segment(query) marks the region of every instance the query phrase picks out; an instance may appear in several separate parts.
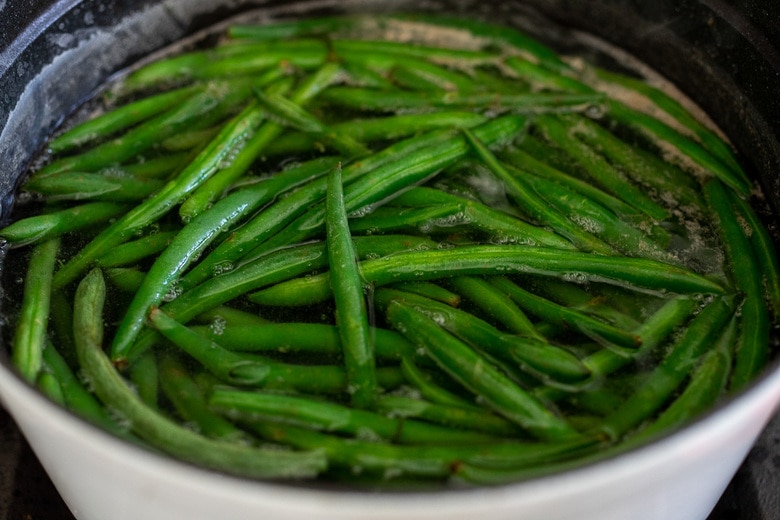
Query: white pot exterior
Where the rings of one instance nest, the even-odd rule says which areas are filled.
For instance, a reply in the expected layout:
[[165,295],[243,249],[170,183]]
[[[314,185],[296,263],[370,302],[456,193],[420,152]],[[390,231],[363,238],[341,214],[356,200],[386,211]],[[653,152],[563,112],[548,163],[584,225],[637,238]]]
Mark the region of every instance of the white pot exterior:
[[194,468],[143,450],[105,434],[54,405],[16,377],[5,367],[0,365],[0,396],[78,520],[166,520],[175,519],[202,520],[222,519],[347,520],[470,520],[477,518],[539,520],[705,520],[780,402],[780,370],[775,370],[746,393],[709,417],[674,435],[635,452],[583,469],[541,479],[502,487],[436,493],[402,494],[380,494],[325,491],[248,481]]

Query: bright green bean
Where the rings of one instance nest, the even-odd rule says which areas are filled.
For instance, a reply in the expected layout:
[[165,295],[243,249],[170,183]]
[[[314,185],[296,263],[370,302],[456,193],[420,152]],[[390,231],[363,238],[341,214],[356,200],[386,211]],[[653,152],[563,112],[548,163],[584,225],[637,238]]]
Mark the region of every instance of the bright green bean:
[[329,173],[326,201],[326,238],[328,259],[331,275],[330,279],[336,307],[336,320],[343,349],[343,356],[351,392],[351,401],[354,406],[361,408],[368,407],[375,397],[376,385],[374,347],[370,332],[367,305],[345,209],[341,170],[340,164]]
[[133,431],[153,445],[178,458],[230,473],[261,478],[293,478],[310,477],[325,469],[326,463],[321,453],[314,451],[292,452],[275,448],[268,449],[211,440],[173,422],[145,405],[119,375],[102,350],[103,334],[102,316],[105,298],[105,285],[100,271],[93,269],[78,286],[74,306],[74,329],[78,354],[82,368],[99,398],[127,419],[132,426]]
[[50,310],[52,291],[52,275],[54,271],[61,242],[57,238],[42,243],[32,249],[28,270],[25,278],[20,315],[17,322],[11,347],[11,360],[21,377],[31,383],[35,382],[41,370],[43,363],[43,351],[45,347],[47,327]]
[[548,440],[560,440],[573,437],[577,435],[565,422],[494,368],[474,351],[456,339],[430,319],[413,308],[394,301],[387,306],[388,319],[396,329],[421,348],[445,371],[471,391],[482,398],[487,405],[498,413],[527,430],[536,437]]

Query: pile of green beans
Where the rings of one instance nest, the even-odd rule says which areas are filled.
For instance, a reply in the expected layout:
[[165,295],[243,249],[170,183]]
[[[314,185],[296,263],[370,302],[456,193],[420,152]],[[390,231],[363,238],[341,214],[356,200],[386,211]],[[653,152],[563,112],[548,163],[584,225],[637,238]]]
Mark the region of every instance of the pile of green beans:
[[[197,48],[138,67],[94,101],[96,115],[71,123],[50,141],[47,159],[25,178],[15,220],[0,231],[7,244],[6,297],[17,301],[10,357],[21,377],[73,412],[128,440],[206,467],[240,475],[270,479],[327,479],[365,486],[396,480],[411,486],[451,483],[493,484],[526,478],[604,457],[678,428],[752,382],[771,356],[769,335],[780,310],[780,279],[771,238],[751,204],[761,198],[727,143],[662,90],[640,80],[567,58],[518,31],[474,21],[417,15],[325,17],[230,27],[214,47]],[[8,279],[25,268],[24,280]],[[445,44],[430,35],[448,34]]]

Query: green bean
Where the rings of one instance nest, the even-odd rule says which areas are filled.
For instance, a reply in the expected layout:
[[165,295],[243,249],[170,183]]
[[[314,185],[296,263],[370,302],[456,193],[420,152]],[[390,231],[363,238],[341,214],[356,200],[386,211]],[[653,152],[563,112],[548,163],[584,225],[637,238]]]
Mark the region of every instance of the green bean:
[[413,90],[442,91],[465,93],[472,92],[478,89],[476,82],[466,75],[422,59],[406,59],[394,66],[389,75],[393,81],[403,87]]
[[409,397],[397,395],[386,395],[379,398],[376,403],[376,407],[379,412],[391,417],[414,418],[448,426],[487,433],[500,436],[515,437],[522,435],[522,430],[512,423],[489,411],[444,405]]
[[114,108],[99,116],[88,120],[66,131],[50,141],[48,147],[53,153],[58,154],[83,146],[93,141],[104,138],[130,127],[171,108],[178,105],[198,92],[202,87],[189,86],[148,97]]
[[600,204],[580,195],[576,191],[572,190],[553,181],[531,175],[523,175],[523,181],[535,191],[540,194],[543,200],[556,209],[574,223],[580,226],[583,230],[592,234],[626,256],[632,256],[653,258],[671,263],[675,262],[674,257],[666,252],[663,248],[644,232],[628,223]]
[[327,102],[336,106],[364,111],[392,112],[416,110],[421,111],[429,111],[442,108],[480,110],[495,110],[521,114],[534,114],[550,111],[579,111],[588,106],[602,102],[603,98],[602,94],[558,94],[534,93],[506,94],[481,93],[465,94],[425,92],[383,91],[353,87],[333,87],[323,94],[322,99]]
[[[361,262],[361,272],[365,281],[378,286],[402,281],[425,280],[463,275],[505,274],[509,272],[537,274],[556,277],[572,277],[582,281],[593,280],[642,289],[683,293],[704,293],[721,294],[725,291],[719,284],[685,269],[647,259],[603,256],[538,247],[517,245],[513,246],[466,246],[443,250],[419,252],[404,252],[380,259]],[[329,298],[328,273],[291,280],[251,295],[250,299],[260,304],[287,306],[308,304]]]
[[530,84],[534,90],[540,90],[545,89],[565,92],[582,93],[594,92],[595,91],[577,79],[566,74],[570,71],[554,70],[550,69],[539,63],[516,56],[509,56],[504,63],[519,79]]
[[[345,205],[348,212],[353,212],[370,205],[393,197],[410,186],[429,179],[439,173],[443,169],[453,164],[467,153],[468,147],[462,138],[455,136],[436,147],[406,157],[404,161],[378,168],[354,181],[345,189]],[[321,203],[309,211],[276,237],[274,242],[263,244],[266,248],[271,244],[276,247],[305,240],[323,227],[325,209]],[[511,138],[521,131],[525,122],[524,118],[516,116],[505,116],[489,122],[475,129],[475,134],[484,139],[489,146]]]
[[100,271],[92,270],[77,287],[74,309],[74,329],[78,354],[82,368],[99,398],[128,420],[134,432],[156,447],[181,459],[230,473],[261,478],[301,478],[313,476],[325,469],[326,463],[321,453],[310,451],[292,452],[275,448],[260,448],[211,440],[174,423],[153,409],[146,406],[117,373],[108,357],[102,351],[102,316],[105,298],[105,285]]
[[269,320],[257,314],[227,306],[219,306],[199,314],[195,318],[196,322],[207,324],[211,330],[215,333],[227,326],[264,326],[273,323]]
[[711,344],[712,338],[723,329],[734,313],[733,305],[728,299],[718,297],[703,309],[691,322],[663,359],[654,369],[623,405],[605,418],[601,431],[613,439],[619,438],[641,423],[662,406],[686,377],[699,358]]
[[748,179],[735,157],[733,152],[726,142],[696,118],[676,100],[662,91],[649,84],[624,75],[619,75],[603,69],[594,68],[597,77],[601,80],[607,81],[628,89],[638,92],[675,119],[682,125],[696,136],[700,143],[721,162],[747,183]]
[[329,158],[323,158],[308,162],[282,172],[266,180],[233,193],[219,201],[214,206],[191,221],[180,231],[169,246],[155,261],[126,311],[112,342],[112,355],[116,356],[127,349],[141,329],[144,316],[152,305],[159,305],[168,292],[176,291],[176,282],[192,261],[200,255],[210,243],[232,226],[264,204],[300,183],[322,175],[331,168],[336,160]]
[[184,153],[179,153],[169,154],[151,158],[142,158],[139,162],[124,164],[118,170],[143,179],[166,179],[188,163],[191,158],[191,151]]
[[638,111],[614,102],[610,101],[608,114],[610,118],[651,138],[666,153],[671,155],[671,160],[678,159],[684,169],[691,163],[702,169],[705,174],[715,176],[745,197],[750,191],[750,184],[742,175],[736,174],[730,169],[726,167],[694,141],[689,139],[661,121]]
[[[182,282],[188,286],[192,286],[214,275],[214,271],[224,265],[234,265],[238,260],[305,211],[306,206],[321,200],[325,196],[327,185],[326,179],[320,179],[310,183],[283,199],[270,206],[241,228],[232,233],[227,239],[188,273]],[[346,183],[384,164],[392,164],[411,153],[442,142],[449,137],[449,133],[437,132],[406,140],[391,146],[373,155],[346,166],[343,171],[343,177]]]
[[153,308],[149,314],[149,319],[153,327],[167,339],[199,362],[210,372],[224,382],[235,385],[260,385],[268,375],[269,371],[268,367],[264,361],[260,359],[254,360],[247,356],[233,353],[182,325],[159,309]]
[[423,370],[418,366],[413,356],[407,355],[402,358],[401,369],[406,382],[412,385],[419,394],[431,401],[438,404],[468,409],[478,409],[476,404],[460,395],[454,393],[440,385],[434,380],[430,373]]
[[467,313],[424,298],[391,290],[383,289],[376,292],[377,305],[384,308],[394,299],[405,302],[434,319],[442,327],[474,348],[493,357],[507,362],[516,368],[518,363],[523,371],[543,380],[570,383],[581,381],[590,375],[589,370],[572,354],[563,349],[548,343],[544,339],[528,338],[502,333],[483,320]]
[[570,328],[600,343],[608,345],[613,344],[627,348],[635,348],[641,345],[641,339],[632,332],[622,330],[575,310],[555,303],[525,290],[510,280],[504,277],[496,277],[490,281],[522,308],[548,322]]
[[462,213],[463,208],[458,205],[438,205],[422,208],[413,208],[381,207],[375,209],[369,213],[349,220],[349,229],[354,233],[365,233],[374,234],[390,232],[418,231],[427,230],[439,222],[446,221]]
[[208,403],[225,415],[244,417],[247,422],[267,422],[288,424],[312,430],[330,432],[364,439],[368,435],[390,442],[402,444],[436,444],[487,443],[497,441],[496,437],[479,432],[465,431],[406,418],[390,418],[370,411],[353,408],[319,399],[310,398],[302,396],[288,396],[279,394],[216,388],[211,395]]
[[[641,439],[650,438],[660,433],[671,431],[682,426],[712,407],[727,388],[728,379],[732,363],[732,350],[737,334],[736,320],[732,320],[719,338],[713,349],[703,355],[701,360],[695,368],[683,392],[648,426],[640,431],[637,437]],[[639,439],[631,438],[634,442]]]
[[550,116],[541,116],[535,120],[535,124],[541,131],[547,140],[560,147],[584,168],[590,177],[610,193],[656,220],[662,221],[669,217],[669,212],[651,198],[643,191],[628,180],[600,155],[596,154],[586,145],[571,135],[572,120],[564,120]]
[[[335,326],[327,324],[296,322],[240,325],[231,322],[222,326],[214,327],[192,327],[195,331],[231,351],[246,352],[274,352],[286,354],[323,354],[333,356],[339,355],[342,351],[338,330]],[[372,328],[369,335],[374,339],[375,355],[382,359],[399,361],[402,356],[411,354],[414,350],[407,340],[394,331],[378,328]]]
[[327,252],[331,275],[330,279],[336,307],[336,321],[343,350],[343,356],[348,378],[352,405],[361,408],[369,407],[375,396],[376,386],[374,348],[370,335],[368,311],[354,247],[348,223],[344,202],[341,168],[340,164],[329,173],[326,203],[326,234]]
[[642,325],[638,318],[630,314],[631,309],[621,309],[619,304],[610,302],[609,296],[595,294],[575,285],[549,278],[542,278],[533,281],[534,292],[561,305],[575,309],[596,317],[625,330],[632,330]]
[[25,278],[20,315],[17,322],[11,347],[11,360],[21,377],[31,383],[35,382],[42,368],[48,320],[50,309],[52,291],[51,284],[60,244],[59,239],[51,239],[33,248],[27,272]]
[[[303,108],[300,104],[288,99],[281,95],[267,94],[257,91],[256,95],[266,110],[271,114],[277,117],[282,122],[291,127],[312,135],[319,142],[323,142],[347,158],[366,155],[369,151],[364,145],[347,134],[343,134],[324,124],[315,116]],[[340,69],[335,69],[333,79],[337,79],[344,72]]]
[[413,14],[392,15],[392,19],[411,21],[458,29],[466,32],[479,41],[487,41],[491,44],[506,48],[511,52],[529,56],[535,61],[552,70],[568,70],[569,66],[565,63],[555,51],[536,40],[510,27],[482,21],[477,19],[437,14],[436,16],[417,13]]
[[451,204],[458,204],[463,206],[465,220],[472,226],[487,234],[490,242],[497,243],[513,243],[533,245],[571,250],[575,248],[569,241],[551,232],[544,228],[531,225],[513,216],[468,198],[451,194],[441,190],[422,186],[417,186],[402,193],[391,202],[400,205],[421,206]]
[[672,165],[665,162],[655,155],[630,145],[620,139],[611,132],[581,116],[572,129],[576,136],[617,166],[627,175],[639,184],[647,186],[654,192],[655,196],[674,207],[687,208],[702,208],[703,204],[695,181],[689,176],[684,174]]
[[251,436],[239,429],[232,423],[210,409],[203,391],[190,376],[186,368],[171,355],[163,355],[160,361],[160,385],[165,395],[171,402],[179,415],[191,425],[195,425],[197,431],[208,437],[229,440],[233,442],[250,442]]
[[[311,394],[336,394],[341,399],[349,395],[348,390],[346,372],[342,366],[324,365],[295,365],[268,361],[269,374],[264,382],[263,388],[284,392],[297,392]],[[378,385],[381,389],[392,390],[401,386],[404,382],[403,374],[397,366],[377,367],[376,374]]]
[[55,279],[55,287],[61,288],[71,282],[99,256],[111,248],[123,242],[136,231],[152,223],[170,210],[171,206],[193,191],[215,172],[223,161],[245,142],[248,133],[252,132],[263,118],[263,111],[253,105],[249,105],[227,125],[213,141],[172,181],[159,191],[125,214],[99,235],[59,270]]
[[203,129],[197,128],[171,136],[162,141],[161,147],[168,152],[182,152],[200,148],[212,139],[220,130],[219,124],[215,126]]
[[569,240],[579,248],[599,254],[610,254],[614,251],[595,237],[572,223],[562,214],[547,204],[522,181],[509,173],[506,169],[480,140],[468,130],[464,128],[463,132],[469,142],[480,159],[485,162],[496,177],[503,183],[522,211],[543,225],[548,225],[559,234]]
[[321,36],[334,34],[341,30],[348,31],[356,27],[360,27],[364,20],[357,17],[331,16],[329,17],[321,17],[301,19],[290,21],[275,21],[269,24],[255,25],[234,24],[229,27],[227,33],[230,38],[239,39],[246,39],[258,41],[270,41],[289,38],[317,35]]
[[330,42],[336,55],[348,61],[352,59],[378,59],[386,57],[401,61],[405,61],[409,59],[418,58],[434,63],[442,63],[446,64],[457,63],[463,66],[467,64],[478,64],[495,62],[499,56],[495,52],[421,45],[413,45],[403,42],[384,40],[366,39],[362,40],[354,39],[338,39]]
[[481,397],[490,408],[525,429],[538,438],[549,440],[560,440],[577,436],[576,432],[558,417],[492,366],[474,351],[456,339],[430,319],[417,310],[393,300],[387,307],[387,317],[394,327],[425,351],[440,367],[472,392]]
[[428,298],[448,305],[454,307],[458,307],[461,302],[461,296],[437,284],[428,282],[405,282],[391,285],[390,288]]
[[47,368],[57,380],[61,389],[65,406],[70,410],[91,422],[119,436],[127,436],[127,431],[116,422],[98,401],[93,394],[88,391],[56,348],[49,342],[43,352],[43,360]]
[[732,194],[731,199],[739,220],[743,219],[748,227],[746,231],[759,266],[758,271],[762,277],[767,298],[772,308],[775,317],[780,316],[780,270],[776,253],[772,239],[756,213],[745,200],[738,196]]
[[451,279],[449,283],[466,299],[485,312],[488,316],[504,325],[508,331],[524,336],[542,339],[541,335],[536,330],[533,324],[525,314],[509,297],[487,281],[478,277],[462,276]]
[[58,380],[54,375],[46,371],[41,371],[37,377],[35,384],[36,388],[45,396],[55,403],[61,406],[65,405],[63,392]]
[[94,171],[125,162],[158,143],[165,138],[191,126],[195,122],[204,125],[214,124],[222,119],[248,98],[251,84],[247,81],[230,83],[224,82],[211,84],[203,91],[193,96],[180,105],[132,129],[118,137],[101,144],[81,154],[58,159],[40,169],[35,176],[42,176],[57,172],[68,171]]
[[[561,171],[523,149],[511,147],[501,151],[498,155],[504,165],[511,165],[510,171],[524,172],[553,181],[573,190],[611,210],[617,215],[629,222],[640,221],[644,219],[640,212],[628,204],[593,185]],[[523,142],[531,142],[529,136]]]
[[[251,290],[291,278],[327,265],[326,246],[321,243],[312,243],[273,251],[251,262],[244,264],[183,293],[164,307],[166,311],[183,323],[206,311],[242,295]],[[356,237],[356,245],[359,255],[376,255],[395,254],[400,250],[419,247],[423,244],[427,245],[432,242],[426,239],[400,236],[396,237],[383,236],[377,237]],[[149,347],[155,340],[154,335],[142,334],[135,343],[122,344],[122,348],[112,349],[112,359],[121,365]]]
[[121,93],[125,95],[170,84],[178,84],[196,80],[213,80],[217,78],[236,78],[262,75],[273,69],[283,69],[291,67],[316,68],[324,62],[326,57],[326,48],[322,41],[305,40],[298,42],[270,42],[263,44],[241,45],[224,45],[209,51],[195,51],[152,62],[129,74],[122,82]]
[[43,195],[47,201],[72,200],[94,200],[114,202],[135,202],[147,197],[162,186],[162,182],[151,179],[139,179],[123,173],[110,171],[103,173],[92,173],[68,172],[56,173],[41,177],[34,177],[23,185],[22,190]]
[[172,242],[177,233],[173,231],[162,232],[154,233],[141,238],[116,247],[104,254],[96,260],[96,265],[102,267],[116,267],[130,265],[149,257],[166,249]]
[[142,284],[145,277],[146,273],[137,268],[128,268],[117,267],[113,268],[105,268],[105,274],[109,279],[111,283],[121,291],[128,293],[134,294]]
[[735,362],[730,387],[732,391],[740,390],[753,379],[765,364],[769,354],[769,343],[770,327],[769,312],[764,296],[761,271],[746,231],[737,215],[732,198],[719,180],[710,180],[703,185],[705,196],[712,209],[712,214],[721,238],[721,243],[729,260],[731,276],[736,286],[745,296],[740,312],[741,330],[735,355]]
[[129,380],[141,400],[147,405],[152,408],[158,408],[159,383],[157,359],[155,354],[151,351],[147,351],[135,361],[128,371]]
[[[486,117],[472,112],[452,111],[444,111],[435,113],[417,114],[404,114],[381,117],[355,119],[331,124],[330,129],[335,133],[349,137],[360,142],[368,143],[384,140],[392,140],[409,137],[416,134],[436,130],[468,127],[472,128],[486,122]],[[318,141],[317,136],[300,133],[288,133],[281,136],[266,148],[266,154],[273,155],[293,154],[308,151],[315,147]]]
[[127,205],[109,202],[93,202],[52,212],[20,219],[0,230],[0,236],[7,240],[11,247],[18,247],[34,244],[39,244],[49,240],[58,238],[67,233],[84,229],[103,223],[127,211]]
[[[237,179],[243,175],[267,145],[275,139],[283,130],[283,126],[275,121],[269,120],[263,123],[253,135],[248,136],[246,140],[237,151],[237,155],[231,158],[230,163],[196,189],[182,205],[179,212],[183,220],[187,221],[203,211],[215,200]],[[306,103],[315,97],[324,89],[339,78],[342,70],[335,64],[329,63],[303,81],[291,96],[292,104],[300,105]],[[261,94],[259,89],[255,89],[256,97]],[[267,110],[267,106],[263,104],[263,109]]]

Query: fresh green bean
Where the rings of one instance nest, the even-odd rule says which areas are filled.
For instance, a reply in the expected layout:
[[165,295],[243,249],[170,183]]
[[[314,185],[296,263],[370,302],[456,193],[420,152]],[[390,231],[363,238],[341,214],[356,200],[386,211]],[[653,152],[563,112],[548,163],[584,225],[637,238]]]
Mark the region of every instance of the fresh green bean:
[[[205,336],[231,351],[246,352],[274,352],[286,354],[323,354],[336,357],[342,352],[342,348],[337,327],[328,324],[299,322],[254,324],[244,325],[231,323],[220,327],[193,327],[196,332]],[[373,327],[369,334],[373,339],[376,357],[384,359],[399,361],[402,356],[411,354],[414,350],[410,343],[396,332]]]
[[735,208],[738,218],[743,219],[748,227],[746,231],[759,266],[758,271],[762,277],[768,300],[772,308],[775,317],[780,316],[780,268],[772,239],[756,213],[746,201],[733,193],[730,197]]
[[321,453],[314,451],[293,452],[274,448],[261,448],[211,440],[173,422],[144,404],[115,370],[111,362],[102,350],[103,334],[102,316],[105,298],[105,285],[101,272],[93,269],[77,287],[74,309],[74,326],[77,350],[82,368],[99,398],[129,421],[134,432],[158,448],[178,458],[230,473],[261,478],[300,478],[313,476],[325,469],[326,461]]
[[282,423],[319,431],[332,432],[359,438],[371,435],[389,442],[404,444],[427,445],[440,443],[447,445],[466,443],[474,444],[495,442],[498,438],[481,432],[465,431],[406,418],[391,418],[376,413],[326,401],[302,396],[289,396],[280,394],[217,388],[211,394],[209,404],[225,415],[247,417],[246,421]]
[[[274,251],[213,278],[191,290],[185,292],[164,306],[165,310],[184,324],[201,313],[227,302],[252,290],[300,275],[327,265],[327,256],[325,244],[320,243],[310,243]],[[411,248],[419,248],[422,243],[428,248],[431,240],[401,236],[395,237],[383,236],[381,237],[356,237],[355,244],[359,255],[378,256],[393,254]],[[113,348],[111,357],[120,365],[151,346],[155,339],[154,335],[142,334],[135,343],[125,343],[122,348]]]
[[[329,125],[332,132],[349,137],[359,142],[368,143],[385,140],[392,140],[409,137],[420,133],[443,129],[472,128],[488,121],[486,117],[472,112],[458,111],[443,111],[434,113],[418,114],[402,114],[383,117],[364,118],[354,119]],[[317,136],[298,132],[282,135],[266,148],[266,153],[270,155],[281,155],[298,153],[308,151],[316,147],[318,140]]]
[[487,281],[478,277],[462,276],[451,279],[449,283],[464,297],[474,305],[483,310],[488,316],[504,325],[508,331],[524,336],[542,339],[540,335],[530,320],[525,314],[509,297]]
[[73,412],[95,424],[119,436],[127,436],[127,430],[119,425],[116,421],[98,401],[93,394],[88,391],[53,344],[49,343],[43,351],[43,360],[47,368],[56,378],[62,391],[64,405]]
[[139,179],[126,174],[109,170],[108,172],[94,173],[69,172],[55,173],[41,177],[34,177],[24,184],[22,190],[43,195],[47,201],[72,200],[93,200],[115,202],[136,202],[150,195],[162,186],[162,182],[152,179]]
[[733,304],[726,298],[717,297],[694,318],[665,357],[654,369],[623,405],[605,418],[600,430],[613,439],[617,439],[629,432],[661,407],[684,380],[699,358],[711,344],[711,339],[720,333],[734,313]]
[[482,398],[487,405],[498,413],[527,430],[536,437],[548,440],[561,440],[577,436],[576,432],[562,420],[488,363],[474,351],[442,329],[433,321],[418,311],[397,301],[392,301],[387,308],[388,319],[396,329],[421,348],[445,371],[467,388]]
[[453,292],[440,285],[428,282],[405,282],[391,285],[390,288],[428,298],[448,305],[453,307],[457,307],[461,304],[461,299],[460,295]]
[[602,94],[563,94],[529,93],[499,95],[492,93],[455,94],[451,93],[391,91],[377,91],[370,89],[351,87],[333,87],[323,94],[322,99],[327,102],[340,107],[365,111],[389,112],[410,111],[430,111],[443,108],[449,109],[494,110],[522,114],[535,114],[547,111],[580,111],[589,106],[601,103],[603,99]]
[[97,258],[111,248],[123,242],[136,231],[147,226],[168,212],[172,206],[194,190],[219,169],[221,163],[237,149],[243,146],[248,134],[252,132],[263,119],[263,111],[254,105],[249,105],[227,125],[213,141],[176,178],[159,191],[125,214],[99,235],[59,270],[55,278],[55,287],[61,288],[71,282]]
[[548,343],[544,339],[528,338],[502,333],[484,321],[463,311],[446,306],[438,302],[412,295],[381,288],[376,294],[377,305],[385,309],[394,298],[402,301],[431,317],[442,327],[474,348],[498,359],[504,360],[515,366],[519,363],[522,370],[545,381],[556,381],[566,383],[573,383],[581,381],[590,375],[588,368],[573,355],[561,348]]
[[706,174],[715,176],[735,190],[741,195],[746,196],[750,191],[750,184],[742,175],[736,174],[730,169],[725,166],[697,143],[689,139],[661,121],[638,111],[615,102],[610,101],[608,115],[614,120],[654,139],[663,150],[669,152],[668,148],[672,148],[673,157],[679,159],[683,168],[693,163],[703,170]]
[[[214,275],[216,269],[223,265],[233,265],[244,256],[305,211],[306,207],[321,200],[325,195],[327,187],[326,179],[320,179],[310,183],[283,199],[270,206],[241,228],[232,233],[227,239],[188,273],[182,281],[186,286],[192,286]],[[343,178],[345,182],[349,182],[362,175],[385,164],[393,164],[398,162],[409,154],[440,143],[450,137],[449,132],[433,132],[392,145],[382,151],[344,167]]]
[[500,436],[517,437],[522,435],[522,430],[512,423],[491,412],[487,411],[439,404],[410,397],[406,397],[399,395],[386,395],[377,399],[376,406],[378,411],[392,417],[414,418],[448,426],[487,433]]
[[[408,187],[436,176],[443,169],[453,164],[467,153],[468,147],[462,138],[454,135],[450,140],[436,147],[406,157],[405,161],[381,167],[354,181],[345,189],[345,207],[350,213],[395,196]],[[305,240],[324,226],[325,207],[321,203],[305,214],[270,242],[263,245],[277,247]],[[505,116],[489,122],[473,131],[489,145],[500,143],[515,136],[524,127],[525,119],[517,116]]]
[[9,242],[11,247],[18,247],[37,244],[60,237],[67,233],[84,229],[103,223],[127,211],[127,205],[109,202],[93,202],[60,210],[24,218],[16,221],[2,229],[2,237]]
[[[647,427],[641,430],[637,437],[641,439],[650,438],[662,432],[669,432],[685,424],[712,407],[723,394],[727,387],[732,361],[732,352],[737,333],[736,320],[732,320],[711,350],[703,355],[701,361],[692,373],[684,391]],[[630,439],[634,442],[638,439]]]
[[635,348],[641,345],[641,339],[632,332],[622,330],[571,308],[559,305],[551,301],[527,291],[507,278],[503,277],[496,277],[490,281],[522,308],[548,322],[570,328],[600,343],[607,345],[613,344],[628,348]]
[[117,267],[131,265],[158,253],[164,250],[170,245],[177,233],[173,231],[162,232],[154,233],[116,247],[104,254],[96,260],[96,265],[100,267]]
[[247,99],[251,92],[251,83],[245,81],[231,83],[223,82],[211,84],[203,91],[190,98],[180,105],[128,131],[120,136],[99,145],[81,154],[58,159],[45,166],[37,172],[35,176],[44,176],[52,173],[66,171],[96,171],[102,168],[120,164],[136,156],[171,135],[192,125],[195,121],[202,125],[213,124],[221,120]]
[[147,351],[135,361],[128,371],[128,378],[139,397],[145,404],[152,408],[158,408],[159,383],[157,358],[153,351]]
[[422,186],[418,186],[401,193],[397,198],[390,202],[400,205],[420,206],[454,204],[462,205],[464,209],[464,220],[487,235],[490,243],[513,243],[534,245],[571,250],[575,248],[569,241],[541,227],[534,226],[513,216],[468,198],[451,194],[441,190]]
[[547,204],[518,178],[510,174],[506,169],[478,138],[468,130],[464,128],[463,133],[481,160],[485,162],[496,177],[504,184],[516,201],[521,210],[543,225],[548,225],[558,233],[566,238],[579,248],[601,254],[610,254],[614,251],[595,237],[574,224],[558,211]]
[[42,368],[48,320],[50,309],[52,290],[52,278],[61,242],[57,238],[42,243],[32,249],[28,270],[25,278],[20,315],[17,322],[11,347],[11,360],[21,377],[31,383],[35,382]]
[[746,296],[740,310],[741,332],[735,354],[734,369],[730,386],[732,391],[740,390],[753,379],[765,364],[769,356],[769,343],[770,327],[769,312],[764,296],[760,266],[755,255],[746,231],[737,215],[737,211],[725,186],[719,180],[709,180],[704,186],[705,196],[712,209],[712,216],[716,223],[722,245],[730,262],[731,275],[738,290]]
[[200,386],[191,378],[187,369],[171,355],[164,355],[160,360],[160,385],[165,395],[171,402],[179,415],[190,425],[194,425],[197,430],[207,437],[247,443],[251,442],[251,436],[237,427],[232,423],[210,409],[207,402],[207,398]]
[[[248,136],[240,148],[236,150],[236,155],[230,158],[229,164],[223,168],[194,191],[179,209],[179,213],[183,220],[188,221],[203,211],[215,200],[237,179],[243,175],[268,144],[274,140],[283,130],[283,125],[273,120],[267,120],[253,134]],[[290,104],[299,105],[307,103],[340,77],[341,69],[335,64],[329,63],[307,78],[302,83],[292,94]],[[255,88],[255,97],[262,97],[262,90]],[[262,105],[263,110],[267,110],[267,105]]]
[[402,358],[401,369],[406,382],[412,385],[420,395],[433,402],[438,404],[468,409],[477,409],[476,405],[473,401],[454,393],[440,385],[434,380],[430,373],[425,371],[418,367],[414,357],[407,355]]
[[597,77],[601,80],[612,82],[630,90],[637,91],[655,104],[695,135],[701,144],[720,161],[747,183],[748,179],[735,157],[729,145],[714,132],[697,119],[684,107],[676,100],[661,90],[656,88],[649,84],[625,75],[616,74],[600,68],[594,68]]
[[38,390],[52,401],[61,406],[65,405],[65,401],[62,389],[56,377],[52,374],[44,370],[39,373],[35,382],[35,385]]
[[153,305],[158,305],[169,292],[176,291],[175,283],[191,263],[193,259],[199,256],[212,242],[229,228],[262,205],[288,190],[301,183],[322,175],[331,168],[336,160],[329,158],[323,158],[308,162],[282,172],[264,181],[247,187],[229,195],[218,202],[214,206],[191,221],[180,231],[169,246],[155,261],[126,311],[112,342],[112,351],[114,356],[127,349],[139,332],[143,324],[143,317]]
[[198,86],[188,86],[148,97],[114,108],[99,116],[88,120],[66,131],[50,141],[48,147],[53,153],[58,154],[80,147],[97,140],[102,139],[128,128],[175,106],[197,93],[202,88]]
[[656,202],[637,186],[630,182],[607,161],[601,156],[592,152],[586,145],[571,135],[572,121],[549,116],[541,116],[535,120],[535,124],[540,130],[548,141],[553,142],[576,160],[598,184],[612,194],[654,219],[661,221],[669,218],[669,212],[662,206]]
[[370,335],[368,311],[363,286],[358,267],[356,255],[347,219],[342,181],[341,168],[340,164],[329,173],[326,203],[326,238],[328,259],[331,275],[330,279],[336,307],[336,321],[343,350],[343,356],[351,392],[351,401],[354,406],[361,408],[369,407],[375,397],[376,385],[374,349],[373,341]]
[[[706,293],[721,294],[725,291],[719,284],[686,269],[647,259],[602,256],[537,247],[536,246],[466,246],[443,250],[419,252],[413,251],[400,253],[380,259],[361,262],[361,271],[365,281],[378,286],[401,281],[426,280],[464,275],[504,274],[508,272],[527,273],[558,277],[571,277],[581,281],[594,280],[643,289],[688,293]],[[251,295],[252,301],[269,305],[303,305],[329,298],[329,275],[325,273],[301,279],[291,280]]]

